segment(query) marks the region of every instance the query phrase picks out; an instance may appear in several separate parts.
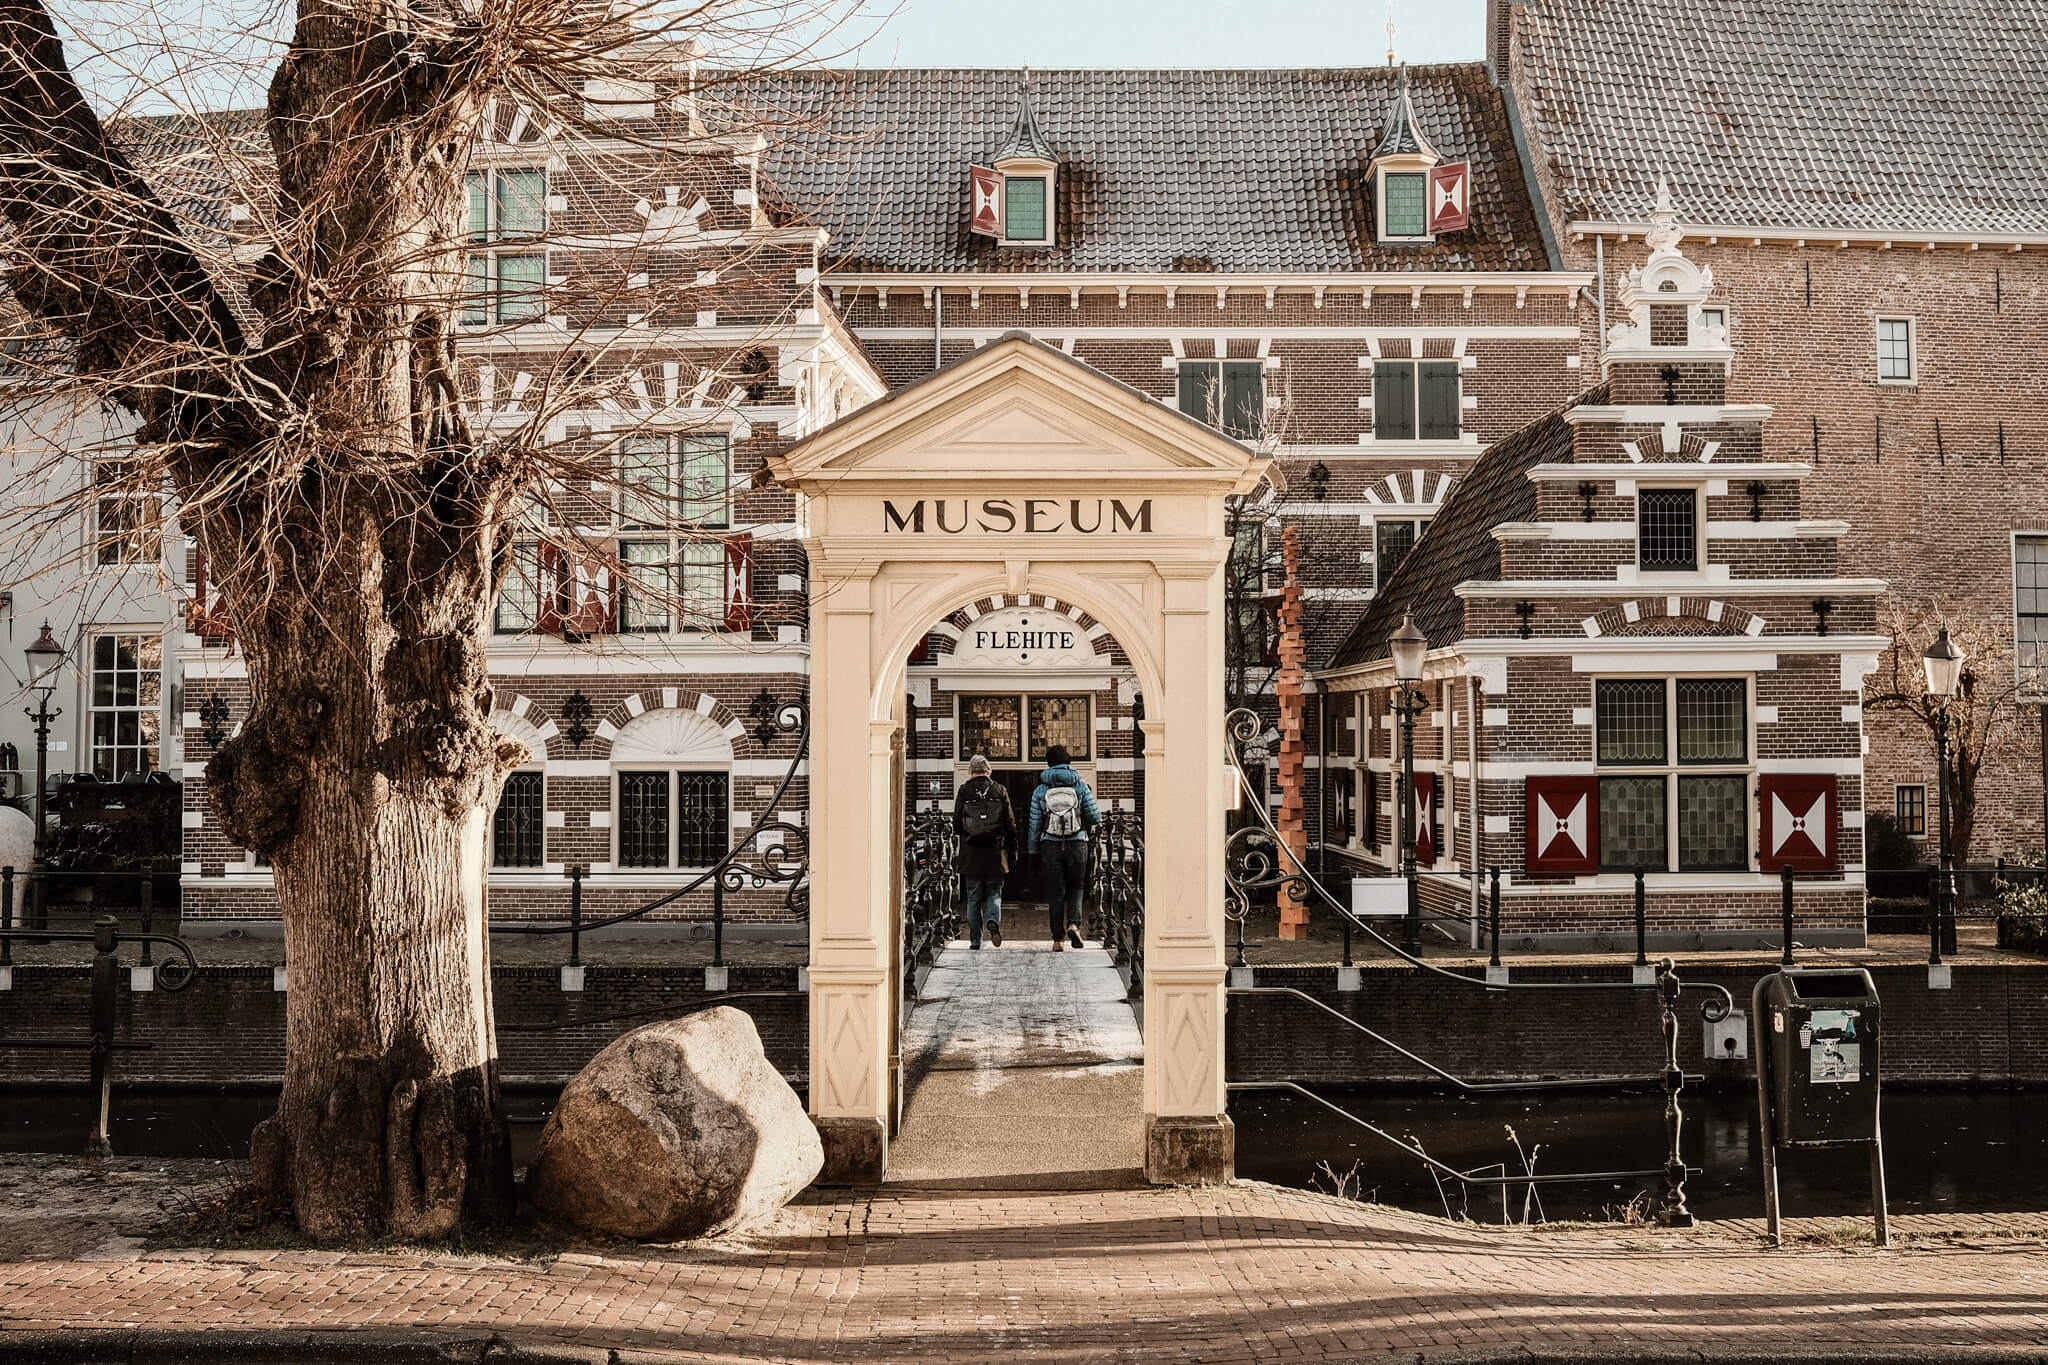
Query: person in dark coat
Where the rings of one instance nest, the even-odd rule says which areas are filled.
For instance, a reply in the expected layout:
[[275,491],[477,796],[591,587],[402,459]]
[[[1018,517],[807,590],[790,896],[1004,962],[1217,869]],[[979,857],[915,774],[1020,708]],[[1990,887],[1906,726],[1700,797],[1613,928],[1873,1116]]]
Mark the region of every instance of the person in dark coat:
[[1090,786],[1074,770],[1068,749],[1056,743],[1047,749],[1047,768],[1041,772],[1030,806],[1027,849],[1040,855],[1047,882],[1051,932],[1055,951],[1063,951],[1069,943],[1076,948],[1082,948],[1083,899],[1088,879],[1091,834],[1101,822]]
[[989,759],[977,754],[969,759],[969,778],[956,796],[952,823],[960,839],[956,868],[961,878],[971,950],[981,949],[984,926],[991,944],[999,948],[1003,942],[1000,925],[1004,879],[1018,845],[1018,831],[1007,790],[990,776]]

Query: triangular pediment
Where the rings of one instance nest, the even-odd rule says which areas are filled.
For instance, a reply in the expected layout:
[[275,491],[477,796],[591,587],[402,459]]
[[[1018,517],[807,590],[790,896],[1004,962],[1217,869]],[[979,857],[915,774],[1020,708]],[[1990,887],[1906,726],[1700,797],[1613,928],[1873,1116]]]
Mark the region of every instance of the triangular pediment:
[[1268,470],[1271,461],[1241,444],[1063,353],[1020,334],[1010,334],[964,360],[850,415],[770,459],[778,480],[798,488],[813,480],[832,482],[898,479],[1170,478],[1177,474],[1206,483],[1221,478],[1248,488]]

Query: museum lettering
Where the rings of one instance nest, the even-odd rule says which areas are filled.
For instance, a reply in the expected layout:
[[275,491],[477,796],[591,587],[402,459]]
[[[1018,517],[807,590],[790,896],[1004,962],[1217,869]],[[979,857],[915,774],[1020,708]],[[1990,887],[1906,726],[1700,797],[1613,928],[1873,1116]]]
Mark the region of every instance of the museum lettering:
[[901,509],[894,501],[884,501],[884,532],[963,534],[971,529],[993,534],[1053,534],[1065,532],[1084,534],[1150,533],[1152,529],[1152,501],[1148,498],[1129,505],[1119,499],[996,498],[983,500],[977,505],[970,499],[920,499]]

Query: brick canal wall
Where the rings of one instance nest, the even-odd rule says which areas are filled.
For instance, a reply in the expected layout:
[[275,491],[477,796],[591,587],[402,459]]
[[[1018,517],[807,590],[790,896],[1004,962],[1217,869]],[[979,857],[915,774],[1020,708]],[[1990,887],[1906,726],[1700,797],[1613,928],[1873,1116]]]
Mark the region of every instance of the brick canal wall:
[[[116,1078],[174,1084],[277,1083],[283,1074],[286,994],[274,990],[269,967],[208,968],[182,992],[130,992],[124,974],[117,1001],[119,1038],[149,1042],[149,1051],[121,1052],[116,1059]],[[564,1082],[611,1039],[642,1024],[684,1012],[714,997],[703,989],[703,969],[589,966],[582,993],[563,993],[554,967],[500,967],[493,974],[503,1078],[509,1083]],[[77,1081],[87,1074],[84,1051],[5,1048],[9,1037],[82,1037],[87,1029],[88,967],[16,967],[12,990],[0,992],[0,1077],[7,1081]],[[754,1017],[769,1058],[786,1076],[801,1080],[807,1069],[807,999],[793,994],[780,998],[734,998],[732,1004]],[[794,966],[732,966],[725,995],[736,997],[752,992],[795,992],[798,982]]]
[[[1257,984],[1301,989],[1458,1075],[1476,1080],[1653,1073],[1662,1063],[1657,1007],[1651,992],[1498,992],[1456,985],[1407,968],[1367,967],[1360,992],[1339,993],[1330,967],[1260,967]],[[1883,1009],[1883,1072],[1888,1080],[1929,1084],[2048,1085],[2048,962],[2038,966],[1955,966],[1953,990],[1929,991],[1921,965],[1874,968]],[[120,1036],[152,1045],[117,1057],[117,1077],[171,1084],[274,1083],[282,1076],[285,994],[273,990],[269,968],[213,968],[182,992],[118,993]],[[505,967],[494,972],[504,1078],[511,1083],[562,1082],[619,1033],[706,1002],[701,968],[591,967],[582,993],[562,993],[552,967]],[[1227,1067],[1231,1080],[1294,1079],[1324,1084],[1424,1081],[1429,1072],[1293,998],[1231,997]],[[82,967],[17,967],[12,991],[0,992],[0,1038],[81,1036],[86,1026],[88,971]],[[807,999],[793,995],[731,1001],[756,1019],[770,1060],[793,1081],[805,1078],[808,1035]],[[87,1065],[83,1052],[0,1048],[0,1081],[82,1081]],[[1719,1084],[1741,1084],[1751,1075],[1747,1063],[1707,1062],[1698,991],[1688,990],[1680,1014],[1681,1061]],[[727,994],[796,991],[798,973],[792,966],[731,967]],[[1519,982],[1625,981],[1627,967],[1516,967]],[[1752,985],[1771,965],[1760,963],[1698,972],[1687,980],[1719,981],[1746,1011]]]
[[[1659,1010],[1652,991],[1491,992],[1451,983],[1410,968],[1367,967],[1358,993],[1339,993],[1332,967],[1259,968],[1255,984],[1300,989],[1461,1077],[1477,1080],[1654,1073],[1663,1063]],[[1872,971],[1882,1005],[1882,1073],[1887,1080],[1922,1084],[2048,1085],[2048,962],[2038,966],[1955,966],[1950,990],[1929,990],[1925,965],[1878,967]],[[1330,1084],[1428,1080],[1427,1070],[1293,998],[1232,996],[1226,1058],[1230,1080],[1288,1079]],[[1705,1027],[1698,1012],[1704,993],[1688,988],[1680,1007],[1679,1057],[1688,1074],[1705,1074],[1715,1084],[1753,1083],[1749,1062],[1707,1061]],[[1755,981],[1775,967],[1761,962],[1680,972],[1687,982],[1716,982],[1728,988],[1746,1013]],[[1627,981],[1628,967],[1515,966],[1515,982]]]

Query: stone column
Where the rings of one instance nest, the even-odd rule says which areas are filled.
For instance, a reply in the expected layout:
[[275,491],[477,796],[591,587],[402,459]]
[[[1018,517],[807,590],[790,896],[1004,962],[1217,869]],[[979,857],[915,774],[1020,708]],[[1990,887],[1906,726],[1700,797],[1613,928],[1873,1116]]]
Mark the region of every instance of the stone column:
[[1233,1128],[1225,1110],[1223,819],[1223,577],[1220,565],[1165,571],[1162,667],[1164,691],[1156,711],[1149,701],[1143,726],[1148,779],[1145,980],[1147,1175],[1155,1183],[1220,1183],[1231,1178],[1234,1158]]
[[890,1039],[888,881],[893,832],[885,828],[891,805],[878,783],[886,783],[889,751],[886,732],[878,760],[869,705],[874,678],[872,572],[825,565],[814,548],[813,582],[826,587],[812,601],[813,678],[810,792],[812,891],[810,935],[810,1107],[826,1152],[820,1184],[878,1183],[886,1166]]

